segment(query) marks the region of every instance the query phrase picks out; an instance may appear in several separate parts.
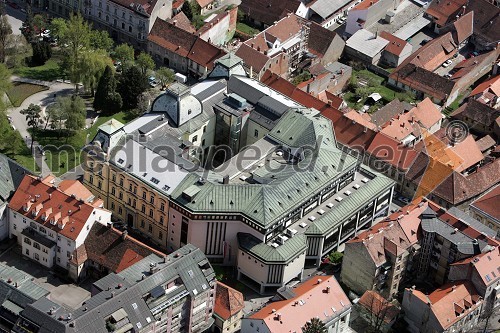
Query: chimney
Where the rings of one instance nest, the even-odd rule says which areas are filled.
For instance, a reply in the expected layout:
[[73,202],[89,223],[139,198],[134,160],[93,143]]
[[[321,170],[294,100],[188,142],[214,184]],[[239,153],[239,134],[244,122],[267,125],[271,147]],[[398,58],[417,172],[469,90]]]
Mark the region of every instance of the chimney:
[[129,231],[125,230],[123,231],[121,236],[122,240],[126,240],[128,233],[128,232]]
[[456,290],[456,285],[453,285],[451,289],[451,293],[452,292]]
[[322,280],[323,279],[317,279],[317,284],[321,284]]
[[107,225],[108,228],[112,228],[112,222],[108,222]]
[[253,50],[254,47],[254,43],[251,43],[251,47]]
[[177,26],[177,20],[173,20],[172,24],[175,26]]
[[331,287],[329,286],[327,286],[326,291],[326,293],[330,293]]

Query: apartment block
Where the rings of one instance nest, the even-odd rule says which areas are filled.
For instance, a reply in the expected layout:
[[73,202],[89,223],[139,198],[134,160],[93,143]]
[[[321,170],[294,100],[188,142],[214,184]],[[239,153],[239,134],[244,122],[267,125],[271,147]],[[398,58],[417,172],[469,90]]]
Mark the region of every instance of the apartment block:
[[137,49],[146,49],[146,44],[147,38],[157,18],[162,19],[170,19],[172,12],[172,0],[156,0],[150,1],[142,0],[138,1],[100,0],[47,0],[47,7],[50,13],[59,16],[68,17],[73,13],[80,13],[86,19],[92,22],[94,28],[103,30],[107,30],[112,38],[119,43],[126,43],[131,45]]
[[121,332],[155,333],[172,332],[203,332],[213,324],[212,315],[216,289],[215,273],[203,253],[192,245],[188,245],[167,256],[160,257],[155,254],[150,255],[132,266],[117,274],[112,273],[93,284],[93,296],[76,309],[70,309],[61,304],[56,303],[44,297],[27,306],[11,332],[19,332],[36,331],[94,333]]

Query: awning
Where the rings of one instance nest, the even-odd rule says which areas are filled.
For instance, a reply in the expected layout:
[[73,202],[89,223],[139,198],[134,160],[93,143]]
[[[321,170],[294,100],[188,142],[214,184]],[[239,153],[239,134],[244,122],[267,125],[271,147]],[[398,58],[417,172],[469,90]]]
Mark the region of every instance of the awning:
[[23,309],[23,308],[14,303],[9,300],[5,300],[2,305],[2,307],[11,312],[14,314],[19,315],[19,314]]

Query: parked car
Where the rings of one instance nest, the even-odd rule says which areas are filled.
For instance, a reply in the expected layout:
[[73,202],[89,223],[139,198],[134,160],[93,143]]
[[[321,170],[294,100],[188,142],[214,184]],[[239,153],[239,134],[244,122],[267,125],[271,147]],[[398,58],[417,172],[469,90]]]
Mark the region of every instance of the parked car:
[[445,78],[446,78],[450,79],[453,75],[449,73],[448,72],[445,76]]
[[12,117],[11,116],[7,116],[8,122],[11,123],[12,123]]
[[423,39],[420,43],[420,45],[424,45],[428,43],[430,41],[427,39]]
[[399,195],[398,200],[401,202],[405,204],[409,204],[410,202],[411,201],[407,198],[402,196],[400,196]]
[[447,67],[452,64],[452,60],[451,61],[450,59],[446,61],[441,65],[446,68]]
[[346,17],[341,17],[337,19],[337,22],[341,25],[345,23],[346,19]]

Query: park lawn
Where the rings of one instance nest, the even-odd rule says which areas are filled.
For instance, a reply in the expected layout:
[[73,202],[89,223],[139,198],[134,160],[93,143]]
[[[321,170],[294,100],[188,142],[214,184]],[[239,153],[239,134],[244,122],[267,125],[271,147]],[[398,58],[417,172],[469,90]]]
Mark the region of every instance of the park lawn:
[[259,30],[249,26],[249,25],[246,24],[241,22],[238,22],[236,28],[239,31],[248,35],[253,36],[259,33],[260,32]]
[[54,81],[63,77],[63,72],[60,66],[61,61],[61,57],[56,54],[43,65],[34,67],[22,66],[14,70],[13,73],[14,74],[21,77],[26,78],[45,81]]
[[48,90],[49,88],[45,86],[33,84],[17,82],[14,82],[11,89],[6,92],[9,99],[11,103],[14,107],[19,107],[25,99],[32,95],[45,90]]
[[33,172],[33,173],[37,173],[41,171],[40,170],[34,159],[34,158],[28,151],[28,154],[16,154],[12,156],[8,156],[25,168]]
[[81,156],[82,148],[85,144],[86,136],[86,131],[82,130],[67,138],[65,130],[59,137],[57,131],[49,130],[45,130],[37,134],[36,139],[44,148],[45,152],[45,156],[44,157],[48,166],[57,177],[76,167],[81,163]]

